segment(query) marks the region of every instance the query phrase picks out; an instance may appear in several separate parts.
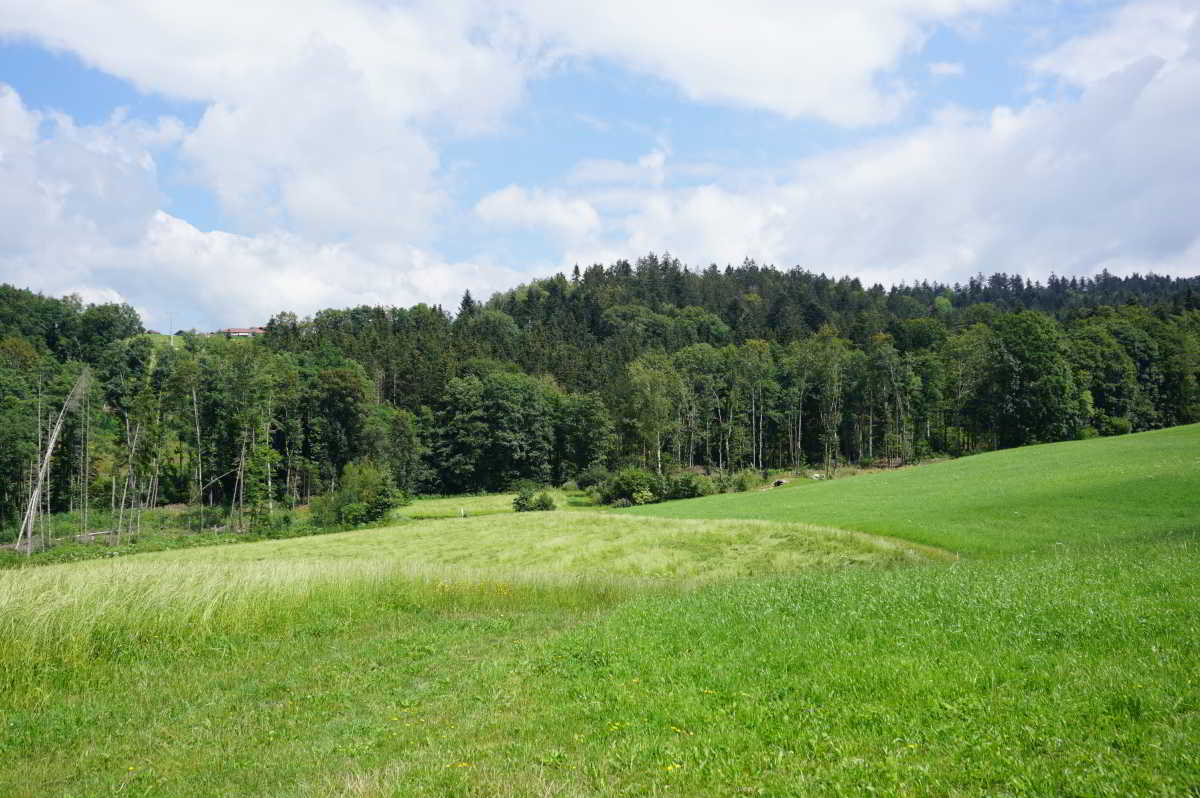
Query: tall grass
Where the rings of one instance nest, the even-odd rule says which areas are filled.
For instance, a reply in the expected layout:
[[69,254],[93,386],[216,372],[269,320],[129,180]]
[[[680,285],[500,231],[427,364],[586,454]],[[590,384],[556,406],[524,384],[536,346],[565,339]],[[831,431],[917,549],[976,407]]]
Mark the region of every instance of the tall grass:
[[1200,786],[1200,540],[1194,519],[1198,429],[1026,450],[824,485],[656,506],[653,510],[859,520],[868,528],[993,556],[950,561],[871,535],[773,520],[688,520],[607,513],[506,514],[424,521],[328,536],[146,554],[115,560],[0,572],[0,795],[544,796],[923,795],[1190,795]]
[[603,606],[656,588],[630,578],[615,576],[493,572],[406,566],[396,561],[231,561],[202,565],[133,559],[109,563],[49,567],[10,572],[0,582],[0,689],[7,692],[33,688],[62,676],[83,679],[97,663],[169,658],[213,651],[281,629],[323,624],[333,618],[349,625],[374,613],[416,609],[444,612],[479,610],[500,611],[531,606],[572,611]]
[[1073,548],[1052,555],[878,572],[851,572],[715,585],[691,593],[633,601],[549,641],[491,690],[490,712],[479,712],[445,752],[445,760],[470,763],[450,781],[404,760],[378,771],[353,771],[334,791],[357,796],[392,795],[413,784],[421,794],[726,796],[731,795],[1024,795],[1057,796],[1191,795],[1200,783],[1200,581],[1196,568],[1200,547],[1192,535],[1152,543]]
[[297,560],[396,559],[411,565],[619,575],[687,581],[698,581],[848,567],[888,567],[922,560],[926,555],[915,547],[862,534],[800,524],[782,524],[748,520],[714,521],[640,518],[597,513],[554,513],[496,515],[422,522],[389,528],[208,549],[183,550],[145,555],[164,562],[270,561]]

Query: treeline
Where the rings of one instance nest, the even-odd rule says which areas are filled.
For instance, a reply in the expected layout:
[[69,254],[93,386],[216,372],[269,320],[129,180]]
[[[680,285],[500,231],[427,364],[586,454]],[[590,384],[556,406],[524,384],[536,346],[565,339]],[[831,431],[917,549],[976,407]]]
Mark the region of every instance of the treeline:
[[[352,506],[356,519],[389,491],[412,494],[501,490],[521,480],[556,484],[633,464],[661,473],[690,469],[724,472],[851,462],[897,465],[928,456],[1134,431],[1200,420],[1200,279],[1141,277],[1052,278],[1044,284],[998,274],[959,285],[863,286],[857,281],[757,266],[690,271],[670,257],[650,257],[543,279],[479,303],[466,293],[455,314],[427,305],[326,310],[304,320],[281,312],[256,341],[184,334],[170,342],[145,336],[135,313],[127,307],[51,299],[0,286],[0,521],[11,529],[32,489],[38,458],[54,415],[84,368],[92,374],[91,387],[68,415],[50,468],[44,511],[105,507],[130,530],[141,508],[169,503],[225,508],[240,529],[269,523],[274,511],[325,496],[323,508]],[[343,494],[348,483],[375,485],[372,499]]]

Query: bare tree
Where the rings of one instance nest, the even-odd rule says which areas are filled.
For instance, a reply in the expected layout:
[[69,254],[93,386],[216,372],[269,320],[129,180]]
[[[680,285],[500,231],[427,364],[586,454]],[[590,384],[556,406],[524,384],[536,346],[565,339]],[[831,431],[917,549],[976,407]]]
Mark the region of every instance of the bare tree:
[[18,550],[22,540],[26,539],[27,553],[32,554],[34,523],[51,462],[54,449],[62,429],[67,412],[72,409],[90,382],[90,372],[85,368],[80,374],[64,402],[40,456],[36,479],[33,484],[28,504],[17,540]]

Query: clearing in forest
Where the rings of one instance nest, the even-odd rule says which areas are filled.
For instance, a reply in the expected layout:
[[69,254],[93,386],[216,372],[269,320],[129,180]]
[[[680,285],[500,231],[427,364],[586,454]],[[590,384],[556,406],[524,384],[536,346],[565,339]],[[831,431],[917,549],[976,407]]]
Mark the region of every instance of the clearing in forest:
[[[563,795],[1185,795],[1200,782],[1200,533],[1197,528],[1200,426],[1011,451],[893,473],[604,513],[512,513],[406,522],[387,529],[157,553],[0,573],[0,794],[16,796],[137,794],[250,796]],[[863,532],[945,547],[963,555],[953,561]]]

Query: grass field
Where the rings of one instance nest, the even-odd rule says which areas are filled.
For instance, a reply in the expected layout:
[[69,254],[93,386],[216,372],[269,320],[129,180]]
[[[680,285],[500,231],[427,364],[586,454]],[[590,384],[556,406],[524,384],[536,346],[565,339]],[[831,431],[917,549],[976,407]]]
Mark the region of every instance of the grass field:
[[686,518],[744,518],[778,521],[799,521],[896,537],[971,555],[1009,554],[1050,548],[1058,544],[1091,544],[1100,540],[1145,538],[1200,526],[1200,424],[1126,436],[1012,449],[896,471],[749,494],[728,494],[634,508],[622,512],[659,517]]
[[[158,553],[0,574],[0,795],[440,796],[743,795],[1194,795],[1200,792],[1200,532],[1185,511],[1196,507],[1197,427],[1025,450],[838,482],[654,506],[655,516],[584,512],[500,514],[408,522],[390,529]],[[882,532],[965,553],[957,560],[858,534],[797,523],[809,518],[783,499],[819,509],[811,521],[862,530],[832,518],[839,506],[867,503],[881,520],[890,501],[899,520]],[[1055,468],[1072,462],[1108,487],[1060,511],[1022,468],[1084,491]],[[709,511],[719,501],[761,519],[674,519]],[[944,514],[912,497],[960,485]],[[1130,497],[1138,512],[1110,495],[1117,485],[1142,486],[1156,498]],[[1151,448],[1171,465],[1145,477]],[[970,506],[988,514],[1001,529],[965,514]],[[1026,525],[1006,520],[1005,510],[1025,514]]]
[[830,569],[852,566],[886,567],[916,562],[933,555],[906,545],[854,533],[802,525],[739,520],[718,523],[692,520],[617,517],[607,513],[538,512],[422,522],[389,528],[204,549],[193,549],[141,555],[139,561],[207,566],[220,563],[266,562],[270,563],[355,561],[390,562],[400,567],[500,576],[575,574],[592,577],[620,576],[686,582],[788,574],[813,568]]
[[[516,493],[499,493],[479,495],[418,498],[410,505],[396,509],[392,514],[393,520],[422,520],[446,518],[468,518],[483,515],[514,512],[513,503]],[[590,499],[580,492],[568,492],[551,488],[549,492],[559,510],[596,510]]]

